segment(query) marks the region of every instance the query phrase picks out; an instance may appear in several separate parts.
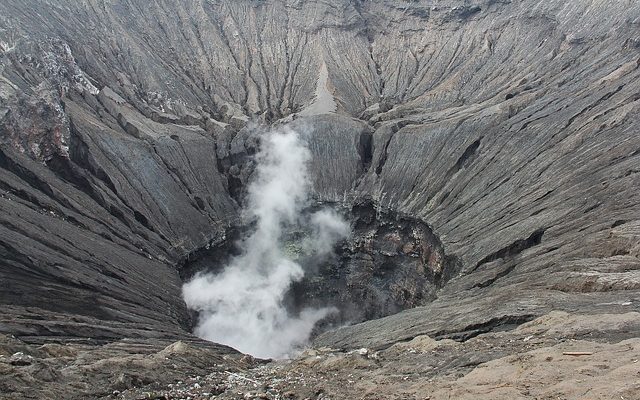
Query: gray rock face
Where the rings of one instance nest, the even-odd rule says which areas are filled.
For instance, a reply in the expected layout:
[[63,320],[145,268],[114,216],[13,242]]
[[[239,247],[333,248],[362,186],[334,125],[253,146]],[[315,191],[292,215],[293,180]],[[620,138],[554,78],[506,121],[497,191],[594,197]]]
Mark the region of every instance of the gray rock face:
[[228,230],[237,225],[242,188],[250,177],[256,130],[291,122],[296,129],[306,131],[312,158],[315,200],[354,204],[371,201],[377,209],[410,215],[427,223],[448,254],[461,260],[461,271],[434,294],[436,300],[400,314],[322,334],[317,343],[345,347],[382,347],[423,334],[461,339],[526,321],[551,310],[610,312],[638,311],[640,302],[640,137],[637,133],[640,112],[640,7],[633,2],[541,1],[323,1],[94,1],[4,0],[0,5],[0,217],[0,330],[37,342],[53,336],[112,340],[123,337],[174,338],[187,336],[192,322],[180,295],[179,267],[196,250],[225,241]]

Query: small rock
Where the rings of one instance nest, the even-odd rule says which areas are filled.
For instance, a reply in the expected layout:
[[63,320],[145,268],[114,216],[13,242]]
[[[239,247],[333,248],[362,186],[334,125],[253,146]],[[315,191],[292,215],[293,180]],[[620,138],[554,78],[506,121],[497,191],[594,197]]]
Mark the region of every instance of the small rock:
[[241,358],[240,362],[248,364],[253,364],[255,363],[255,359],[253,356],[246,354]]
[[165,399],[166,395],[165,397],[164,394],[156,392],[145,392],[142,398],[142,399],[149,400],[158,400]]
[[313,349],[308,349],[304,351],[303,351],[300,356],[303,357],[313,357],[318,356],[319,352],[317,350]]
[[216,395],[216,396],[223,393],[227,390],[227,387],[223,385],[214,385],[211,389],[211,394]]
[[26,355],[22,352],[17,352],[10,357],[9,362],[11,365],[18,366],[24,366],[31,365],[33,362],[33,357],[28,355]]
[[367,356],[369,352],[370,351],[366,348],[362,348],[357,350],[357,354],[358,354],[362,356]]

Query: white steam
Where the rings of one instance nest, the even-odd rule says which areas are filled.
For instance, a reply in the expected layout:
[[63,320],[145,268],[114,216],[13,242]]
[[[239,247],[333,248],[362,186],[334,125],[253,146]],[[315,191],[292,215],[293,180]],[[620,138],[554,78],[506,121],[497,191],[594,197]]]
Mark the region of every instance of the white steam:
[[298,134],[292,131],[270,133],[264,136],[261,151],[256,155],[257,166],[254,174],[255,178],[248,188],[248,200],[246,212],[257,223],[251,234],[242,241],[240,255],[232,259],[220,274],[198,274],[182,288],[187,306],[200,312],[200,318],[195,333],[202,338],[227,345],[258,357],[284,357],[307,341],[316,323],[335,310],[331,308],[305,309],[296,316],[290,316],[283,304],[284,298],[292,283],[303,279],[304,269],[283,251],[282,236],[287,229],[302,223],[308,224],[313,234],[304,243],[304,249],[318,257],[331,253],[336,242],[349,234],[349,226],[335,212],[328,210],[317,211],[306,222],[302,212],[307,203],[310,186],[307,165],[311,155]]
[[304,248],[309,253],[314,253],[318,256],[323,256],[329,254],[333,251],[333,247],[336,242],[346,237],[350,234],[350,227],[334,210],[328,209],[323,209],[313,214],[310,220],[312,232],[312,236],[305,241]]

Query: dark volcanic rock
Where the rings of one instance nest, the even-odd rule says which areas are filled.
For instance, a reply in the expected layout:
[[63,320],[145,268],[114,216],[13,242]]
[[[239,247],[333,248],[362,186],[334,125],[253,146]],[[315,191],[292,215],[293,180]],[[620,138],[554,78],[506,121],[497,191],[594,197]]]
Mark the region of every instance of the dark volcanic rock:
[[305,132],[313,157],[314,198],[346,206],[367,203],[426,223],[445,254],[461,261],[457,274],[428,292],[429,304],[388,317],[322,334],[316,343],[334,346],[384,348],[419,335],[466,340],[484,332],[507,329],[552,310],[613,313],[637,311],[640,303],[640,173],[640,36],[640,8],[635,2],[534,0],[516,2],[470,1],[306,1],[83,1],[3,0],[0,9],[0,330],[37,343],[52,338],[186,338],[192,322],[180,294],[179,266],[200,249],[225,242],[229,229],[239,225],[238,202],[252,171],[251,156],[259,145],[254,132],[288,123]]
[[324,323],[341,325],[378,318],[431,302],[437,297],[437,293],[459,270],[461,266],[457,258],[445,254],[442,244],[425,223],[405,215],[399,215],[391,211],[378,210],[370,203],[354,204],[350,211],[352,222],[352,234],[336,250],[336,254],[326,259],[317,260],[315,255],[302,256],[297,260],[307,269],[304,280],[293,284],[293,305],[298,310],[309,306],[318,307],[332,306],[339,310],[338,314],[328,319]]

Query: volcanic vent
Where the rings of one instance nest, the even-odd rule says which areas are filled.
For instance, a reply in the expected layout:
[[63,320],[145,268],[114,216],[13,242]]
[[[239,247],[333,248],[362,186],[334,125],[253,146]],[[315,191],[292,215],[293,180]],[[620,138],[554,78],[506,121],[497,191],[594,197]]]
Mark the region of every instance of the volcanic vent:
[[203,338],[232,346],[242,351],[264,357],[283,357],[306,343],[312,334],[340,325],[378,318],[431,301],[436,297],[436,291],[460,268],[459,260],[445,255],[442,245],[427,224],[410,217],[377,208],[370,200],[352,204],[319,202],[311,197],[312,180],[308,169],[312,155],[308,148],[308,136],[286,127],[259,135],[261,147],[257,154],[244,160],[254,166],[245,191],[238,196],[244,204],[245,226],[232,228],[228,240],[200,252],[182,270],[187,282],[183,289],[187,305],[197,312],[195,333]]

